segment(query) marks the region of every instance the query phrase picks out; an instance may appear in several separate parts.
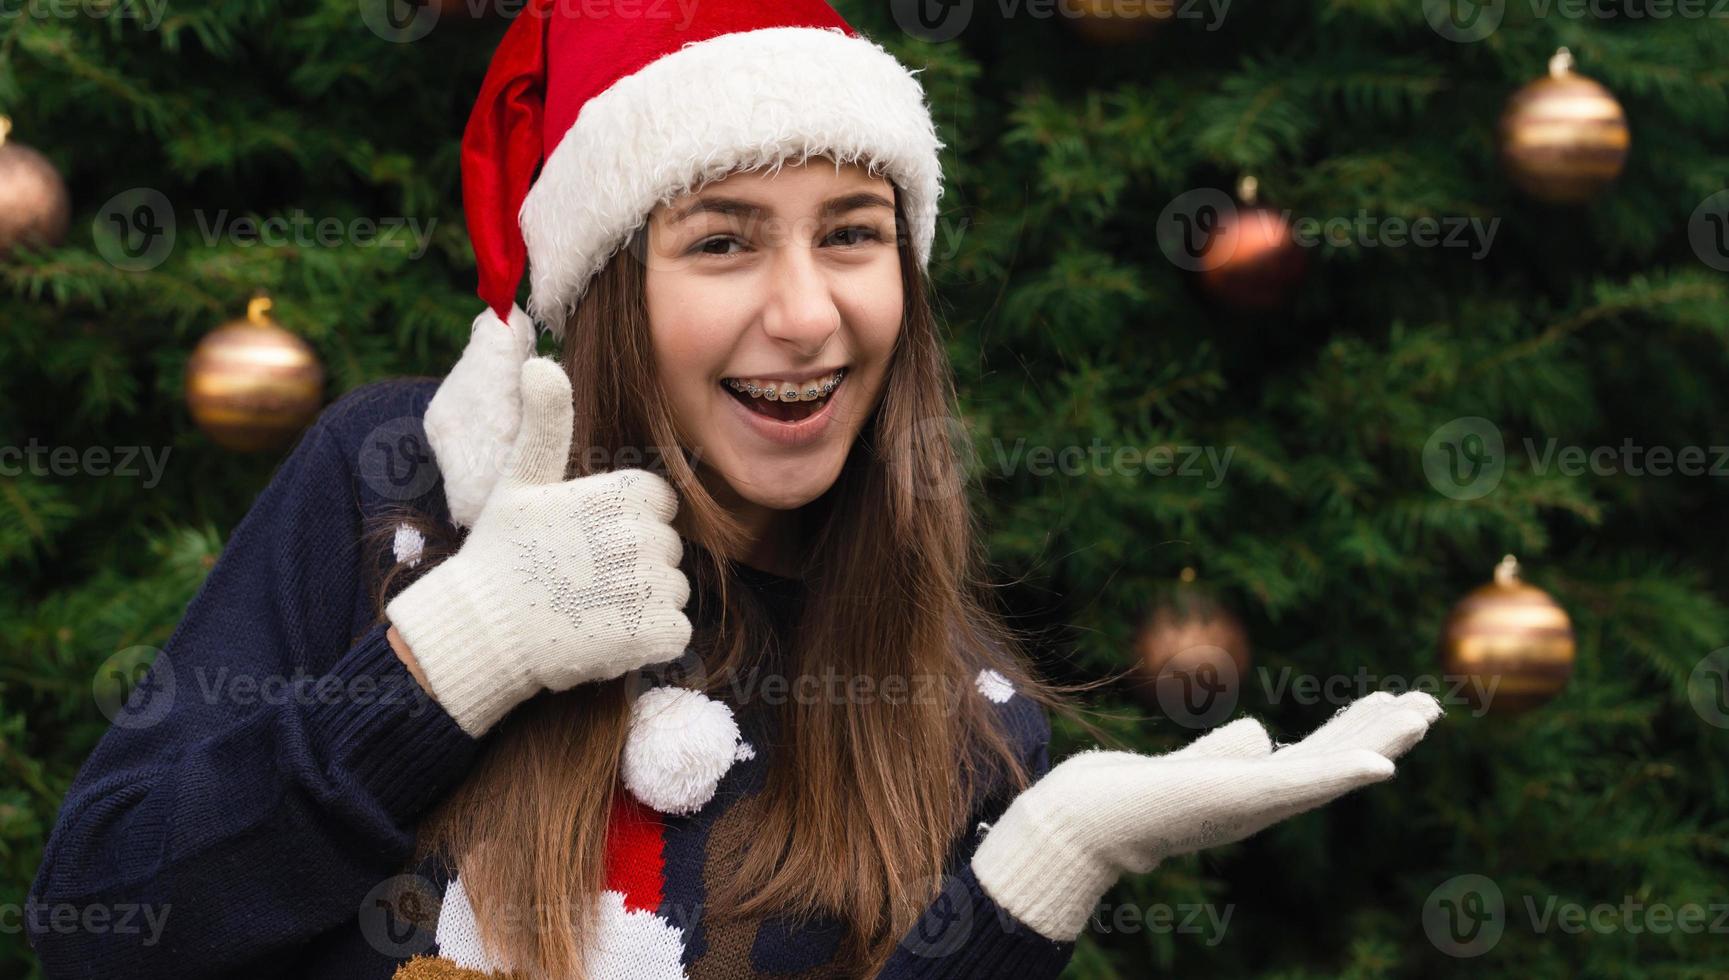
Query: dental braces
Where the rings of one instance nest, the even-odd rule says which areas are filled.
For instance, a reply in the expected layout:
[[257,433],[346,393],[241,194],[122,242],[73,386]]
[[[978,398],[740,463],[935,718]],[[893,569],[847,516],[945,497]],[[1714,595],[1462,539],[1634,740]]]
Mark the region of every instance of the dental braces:
[[[777,393],[773,386],[757,386],[738,379],[729,379],[726,384],[734,390],[755,397],[759,397],[766,392],[771,393],[771,399],[786,402],[800,400],[801,391],[795,386],[789,386]],[[845,377],[846,369],[842,367],[832,380],[821,385],[810,385],[802,390],[803,400],[813,400],[830,394]]]

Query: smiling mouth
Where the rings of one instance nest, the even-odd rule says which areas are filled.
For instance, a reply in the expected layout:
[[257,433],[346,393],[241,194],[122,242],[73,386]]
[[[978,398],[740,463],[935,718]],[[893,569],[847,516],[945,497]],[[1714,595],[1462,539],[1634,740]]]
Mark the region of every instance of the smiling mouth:
[[760,393],[753,396],[737,379],[724,379],[719,382],[724,391],[754,413],[781,422],[792,423],[806,419],[820,412],[845,382],[848,373],[847,369],[842,368],[833,387],[825,391],[818,391],[817,396],[808,400],[785,400],[777,394]]

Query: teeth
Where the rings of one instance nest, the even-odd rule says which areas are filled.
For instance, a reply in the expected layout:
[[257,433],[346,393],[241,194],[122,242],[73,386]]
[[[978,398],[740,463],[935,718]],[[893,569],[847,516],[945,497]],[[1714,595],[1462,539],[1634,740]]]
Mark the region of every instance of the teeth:
[[818,400],[830,394],[838,385],[846,373],[846,368],[840,368],[829,376],[800,383],[787,382],[770,379],[750,379],[740,378],[724,379],[724,383],[733,390],[746,394],[753,398],[763,398],[785,402]]

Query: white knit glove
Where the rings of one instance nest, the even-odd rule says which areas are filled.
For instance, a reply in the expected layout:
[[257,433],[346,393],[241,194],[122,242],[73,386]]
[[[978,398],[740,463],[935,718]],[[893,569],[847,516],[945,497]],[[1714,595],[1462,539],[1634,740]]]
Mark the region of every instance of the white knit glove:
[[1094,749],[1064,760],[1014,800],[982,840],[970,864],[983,889],[1008,912],[1047,938],[1070,942],[1078,937],[1097,902],[1124,872],[1144,873],[1167,857],[1238,841],[1282,820],[1314,808],[1359,787],[1391,778],[1395,759],[1420,740],[1443,709],[1434,697],[1418,691],[1400,696],[1378,691],[1351,704],[1303,741],[1275,750],[1263,726],[1248,717],[1222,727],[1178,751],[1156,756]]
[[506,468],[491,491],[466,540],[455,553],[404,590],[385,609],[424,672],[433,696],[466,732],[478,737],[518,704],[544,689],[559,691],[679,657],[690,640],[691,624],[683,611],[691,586],[679,566],[684,544],[671,525],[679,504],[676,492],[662,476],[637,468],[564,480],[572,439],[572,391],[564,371],[550,359],[532,358],[520,367],[523,420]]

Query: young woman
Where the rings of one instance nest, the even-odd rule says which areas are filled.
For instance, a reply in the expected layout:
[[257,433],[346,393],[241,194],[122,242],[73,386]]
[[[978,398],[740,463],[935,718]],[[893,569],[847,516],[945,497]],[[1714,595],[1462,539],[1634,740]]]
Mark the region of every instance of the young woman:
[[[1242,718],[1162,757],[1094,749],[1049,767],[1047,707],[1067,706],[1033,678],[984,596],[978,538],[946,435],[954,398],[944,349],[923,288],[940,186],[936,137],[917,80],[820,2],[702,4],[688,22],[531,4],[504,39],[464,137],[464,194],[487,302],[462,360],[442,382],[388,381],[353,392],[325,411],[256,502],[135,697],[79,774],[47,849],[31,902],[44,909],[132,908],[151,931],[56,927],[53,914],[28,917],[48,976],[472,978],[1056,977],[1095,904],[1120,875],[1255,831],[1380,779],[1440,713],[1428,695],[1370,695],[1301,742],[1276,749],[1259,723]],[[531,311],[563,341],[559,362],[531,356],[535,326],[511,301],[527,262]],[[292,696],[258,697],[268,681],[290,677]]]

